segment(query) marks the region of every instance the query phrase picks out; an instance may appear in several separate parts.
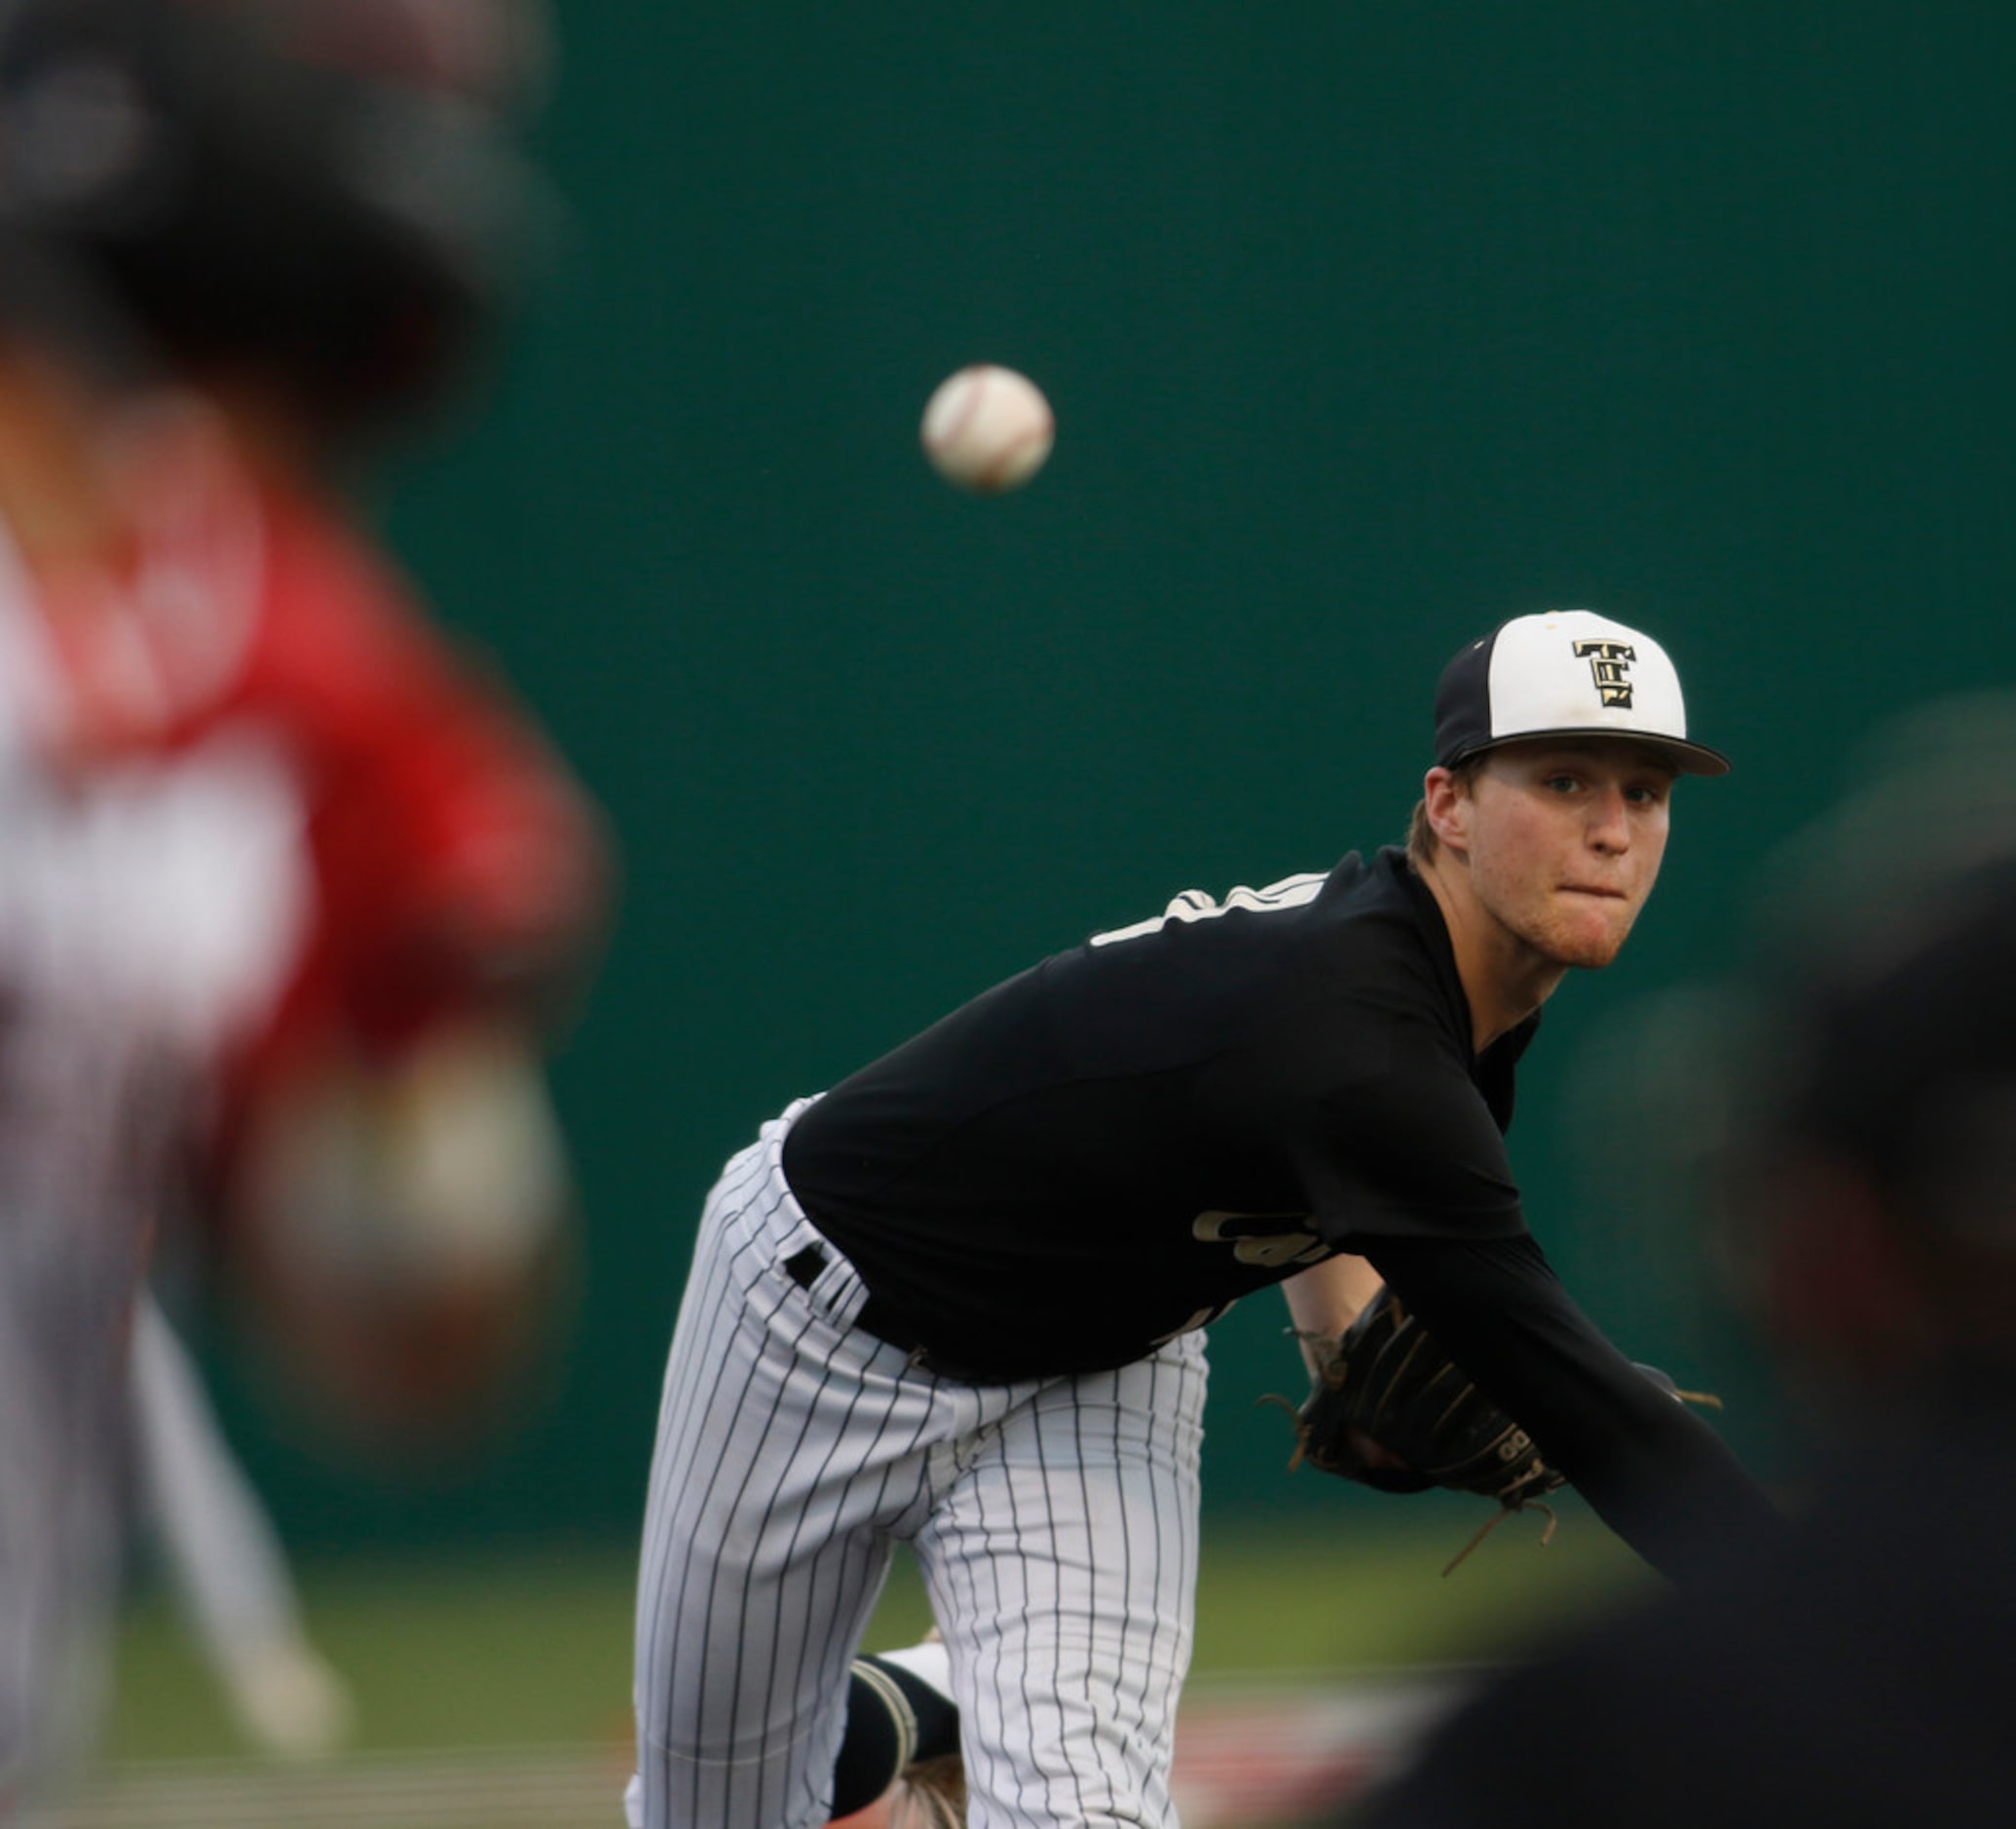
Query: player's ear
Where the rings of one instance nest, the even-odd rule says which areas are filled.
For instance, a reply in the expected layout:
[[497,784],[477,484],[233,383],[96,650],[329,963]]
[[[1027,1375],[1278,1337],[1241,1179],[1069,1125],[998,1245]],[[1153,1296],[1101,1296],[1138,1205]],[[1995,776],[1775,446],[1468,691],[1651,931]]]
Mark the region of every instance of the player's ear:
[[1467,855],[1469,829],[1474,803],[1469,770],[1460,774],[1438,765],[1430,769],[1424,778],[1423,799],[1427,820],[1440,845]]

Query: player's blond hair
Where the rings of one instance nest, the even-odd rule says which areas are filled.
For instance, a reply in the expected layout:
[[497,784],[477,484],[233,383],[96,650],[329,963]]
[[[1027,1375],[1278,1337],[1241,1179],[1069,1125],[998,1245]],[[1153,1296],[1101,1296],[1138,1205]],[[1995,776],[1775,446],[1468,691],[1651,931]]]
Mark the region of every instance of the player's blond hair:
[[[1425,797],[1417,801],[1411,815],[1405,843],[1408,860],[1418,874],[1437,855],[1439,842],[1429,819]],[[1452,766],[1449,771],[1461,791],[1468,793],[1488,758],[1488,751],[1468,757]]]

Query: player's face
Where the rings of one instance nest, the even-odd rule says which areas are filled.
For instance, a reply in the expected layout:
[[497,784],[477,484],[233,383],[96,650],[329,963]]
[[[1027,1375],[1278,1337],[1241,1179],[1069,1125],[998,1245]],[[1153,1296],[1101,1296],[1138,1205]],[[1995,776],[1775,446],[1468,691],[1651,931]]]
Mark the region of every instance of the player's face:
[[1551,965],[1596,969],[1614,960],[1656,880],[1666,844],[1673,772],[1657,752],[1623,738],[1577,739],[1514,744],[1490,754],[1472,785],[1466,834],[1472,887],[1482,910],[1501,930]]

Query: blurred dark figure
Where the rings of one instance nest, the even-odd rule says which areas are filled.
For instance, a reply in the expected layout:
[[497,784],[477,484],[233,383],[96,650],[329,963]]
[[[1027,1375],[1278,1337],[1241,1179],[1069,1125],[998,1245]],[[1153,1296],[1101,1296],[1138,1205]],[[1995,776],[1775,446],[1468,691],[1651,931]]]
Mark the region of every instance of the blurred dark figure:
[[1408,1768],[1348,1817],[1354,1829],[1475,1829],[1584,1822],[1679,1829],[2002,1821],[2016,1788],[2016,1567],[2005,1542],[2016,1499],[2016,836],[1998,761],[1982,774],[1984,728],[2005,756],[2009,711],[1977,702],[1909,727],[1917,751],[1776,861],[1777,931],[1750,989],[1756,1027],[1745,1037],[1747,1119],[1730,1145],[1727,1202],[1741,1289],[1812,1431],[1813,1458],[1789,1549],[1732,1562],[1710,1587],[1618,1621],[1496,1681],[1421,1746]]
[[366,529],[350,489],[461,386],[508,301],[532,180],[512,149],[517,113],[540,67],[539,15],[514,0],[0,0],[0,1820],[88,1733],[131,1448],[132,1306],[166,1224],[192,1213],[243,1317],[335,1418],[372,1442],[459,1439],[539,1345],[569,1255],[570,1179],[541,1064],[598,950],[611,878],[602,821],[531,720],[487,671],[451,649]]

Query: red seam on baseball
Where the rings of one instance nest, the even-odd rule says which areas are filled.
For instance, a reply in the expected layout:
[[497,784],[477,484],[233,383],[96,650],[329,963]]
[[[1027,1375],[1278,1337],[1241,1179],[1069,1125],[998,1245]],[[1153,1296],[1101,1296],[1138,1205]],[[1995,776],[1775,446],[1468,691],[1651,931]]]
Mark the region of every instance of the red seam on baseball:
[[1003,487],[1015,467],[1015,462],[1027,448],[1041,443],[1053,435],[1054,420],[1046,416],[1045,420],[1032,426],[1001,448],[994,461],[980,474],[979,483],[992,492]]

